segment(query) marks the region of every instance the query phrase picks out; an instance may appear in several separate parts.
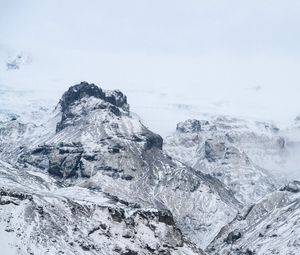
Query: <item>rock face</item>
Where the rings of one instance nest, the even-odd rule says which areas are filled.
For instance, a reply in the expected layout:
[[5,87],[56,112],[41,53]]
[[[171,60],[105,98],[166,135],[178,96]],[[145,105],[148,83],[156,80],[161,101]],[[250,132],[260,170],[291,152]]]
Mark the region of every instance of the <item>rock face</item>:
[[267,171],[255,163],[252,158],[256,159],[252,150],[255,142],[260,154],[260,146],[269,146],[276,149],[279,152],[285,150],[280,143],[276,142],[282,137],[276,137],[277,129],[260,123],[256,123],[253,128],[249,123],[239,120],[219,117],[209,121],[205,120],[189,120],[179,123],[176,129],[176,133],[168,137],[165,141],[165,149],[172,157],[200,171],[205,172],[214,176],[227,185],[234,193],[236,198],[240,200],[243,204],[253,203],[273,191],[277,189],[277,183]]
[[69,109],[71,105],[85,97],[89,97],[94,96],[92,97],[103,99],[105,98],[105,94],[102,90],[102,89],[93,84],[88,84],[87,82],[83,82],[81,83],[73,86],[68,89],[63,95],[59,103],[60,104],[62,108],[62,112],[64,112],[68,109]]
[[[127,98],[122,92],[118,91],[104,91],[100,88],[93,84],[90,84],[86,82],[81,82],[80,84],[70,87],[63,95],[58,105],[61,107],[62,116],[61,120],[57,125],[57,132],[69,125],[73,125],[76,123],[76,119],[80,118],[82,115],[86,115],[90,111],[97,109],[108,109],[117,116],[120,116],[122,110],[129,113],[129,106],[127,103]],[[91,98],[96,99],[102,99],[96,103],[90,104]]]
[[[22,150],[18,150],[17,155],[11,155],[15,166],[28,172],[33,171],[39,173],[48,174],[59,182],[72,187],[78,187],[89,190],[97,190],[131,204],[138,204],[143,208],[153,208],[159,211],[169,210],[174,218],[176,225],[180,230],[184,238],[196,243],[199,248],[205,248],[213,239],[222,227],[234,219],[241,205],[235,198],[232,192],[216,178],[171,159],[162,149],[163,139],[145,127],[138,118],[131,114],[125,96],[117,91],[105,91],[92,84],[83,83],[70,88],[63,96],[53,115],[48,121],[49,125],[38,126],[29,134],[9,146],[16,148],[22,146]],[[166,216],[164,220],[171,223],[171,218]],[[32,134],[38,134],[35,138]]]
[[240,232],[236,230],[235,230],[231,232],[230,232],[226,238],[225,237],[224,242],[226,242],[228,244],[232,244],[242,237],[242,236],[241,232]]
[[207,250],[209,254],[262,254],[266,255],[277,254],[298,254],[300,242],[299,243],[300,225],[299,220],[300,212],[299,193],[295,194],[285,191],[277,191],[270,194],[256,204],[248,208],[242,213],[232,222],[221,230],[219,234],[209,246]]
[[184,240],[182,233],[176,225],[172,215],[169,211],[150,208],[142,208],[137,204],[132,204],[99,191],[94,191],[77,187],[65,187],[58,184],[53,178],[41,173],[37,176],[28,172],[19,173],[19,170],[13,168],[9,165],[0,162],[0,177],[2,181],[0,192],[0,231],[4,233],[5,240],[9,240],[9,244],[2,242],[2,253],[7,254],[100,254],[167,254],[181,255],[188,254],[205,254],[192,244]]
[[291,182],[284,186],[281,190],[283,191],[287,191],[291,192],[296,193],[300,192],[300,181],[295,180]]
[[146,138],[146,142],[144,147],[147,151],[148,150],[152,148],[157,148],[161,150],[162,150],[163,142],[163,140],[161,136],[154,133],[146,129],[145,129],[143,133],[142,132],[142,136]]
[[5,237],[1,242],[2,253],[9,254],[115,254],[127,255],[148,254],[169,255],[226,254],[238,255],[247,254],[299,254],[299,181],[293,181],[280,188],[265,168],[267,161],[279,159],[278,155],[285,154],[290,142],[281,136],[277,128],[267,123],[255,123],[224,117],[218,117],[211,120],[188,120],[177,125],[176,133],[165,140],[145,127],[137,116],[130,112],[126,96],[119,91],[106,91],[92,84],[84,82],[70,88],[62,97],[59,103],[46,122],[41,124],[19,123],[19,118],[0,123],[0,231]]
[[204,145],[205,157],[208,161],[209,162],[216,162],[216,161],[224,158],[225,154],[226,147],[224,142],[221,142],[217,140],[211,139],[207,139]]

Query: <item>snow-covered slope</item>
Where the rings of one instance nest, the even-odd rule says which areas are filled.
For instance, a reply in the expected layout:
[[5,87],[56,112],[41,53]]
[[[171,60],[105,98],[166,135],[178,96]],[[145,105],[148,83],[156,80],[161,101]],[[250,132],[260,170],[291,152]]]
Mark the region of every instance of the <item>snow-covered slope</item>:
[[97,190],[93,190],[77,187],[67,187],[47,174],[27,171],[18,170],[6,163],[0,161],[0,218],[1,252],[6,255],[19,254],[99,254],[105,255],[110,254],[175,254],[190,255],[203,253],[192,244],[184,239],[180,229],[176,227],[172,214],[166,210],[159,210],[152,208],[142,208],[137,204],[131,204],[114,196],[109,195]]
[[56,110],[47,113],[46,121],[43,121],[42,124],[36,124],[32,122],[22,122],[17,118],[13,118],[10,120],[0,122],[0,158],[12,164],[15,164],[20,154],[26,149],[33,147],[37,144],[39,144],[46,140],[55,133],[57,123],[61,117],[61,113]]
[[162,149],[163,139],[158,135],[153,133],[144,126],[136,115],[130,112],[126,97],[119,91],[105,91],[92,84],[82,83],[70,88],[63,96],[55,111],[50,115],[47,124],[32,126],[29,132],[14,120],[3,124],[1,141],[8,141],[2,144],[2,158],[13,163],[16,167],[30,171],[47,173],[64,183],[72,186],[90,189],[96,189],[131,203],[137,203],[144,207],[156,208],[158,210],[170,210],[174,217],[176,223],[186,237],[195,242],[198,247],[205,248],[214,238],[221,228],[233,219],[241,205],[235,198],[230,190],[223,185],[218,179],[189,167],[169,157]]
[[148,129],[135,114],[130,111],[126,96],[122,92],[103,90],[95,85],[84,82],[69,88],[63,95],[57,107],[39,119],[24,123],[23,118],[11,116],[0,123],[0,225],[1,245],[6,254],[118,254],[126,255],[145,254],[204,254],[201,249],[205,249],[207,254],[297,254],[299,227],[299,182],[295,181],[279,189],[281,179],[276,177],[272,166],[285,166],[291,154],[292,148],[297,148],[300,143],[293,135],[299,131],[297,125],[284,133],[269,123],[244,121],[227,117],[217,117],[206,121],[190,120],[178,124],[176,132],[164,142],[162,138]]
[[[268,123],[244,121],[227,117],[217,117],[208,121],[188,120],[177,125],[176,133],[166,139],[165,148],[171,156],[197,169],[211,174],[223,182],[234,191],[235,196],[245,205],[233,221],[223,228],[206,250],[208,254],[240,255],[245,254],[249,255],[254,254],[264,255],[271,254],[299,254],[299,241],[300,227],[299,223],[300,203],[299,197],[300,185],[298,181],[294,181],[279,189],[279,183],[283,181],[282,178],[274,178],[278,172],[272,167],[283,168],[282,174],[290,162],[292,154],[298,151],[299,143],[296,138],[299,131],[296,127],[282,131]],[[286,172],[286,178],[290,177],[289,172]]]
[[255,205],[248,208],[242,213],[236,217],[234,221],[224,228],[208,248],[209,254],[264,254],[262,255],[274,254],[287,255],[285,254],[295,255],[299,254],[300,240],[299,238],[300,234],[300,182],[293,182],[280,190],[269,194]]
[[252,123],[235,119],[223,117],[219,117],[209,121],[189,120],[179,123],[175,133],[167,138],[165,142],[165,150],[173,157],[198,170],[211,174],[227,185],[233,191],[235,195],[242,203],[247,204],[256,201],[276,188],[276,182],[270,173],[263,169],[264,164],[261,165],[258,156],[262,157],[277,153],[284,153],[284,140],[276,134],[278,132],[276,128],[263,123]]

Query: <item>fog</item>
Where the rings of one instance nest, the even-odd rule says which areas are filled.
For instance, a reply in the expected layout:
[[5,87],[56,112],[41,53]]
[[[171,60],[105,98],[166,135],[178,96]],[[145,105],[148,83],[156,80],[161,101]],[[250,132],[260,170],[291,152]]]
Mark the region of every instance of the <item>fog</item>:
[[[127,95],[132,110],[141,116],[147,125],[155,131],[166,135],[174,130],[176,123],[190,117],[202,117],[206,114],[225,114],[254,119],[275,121],[279,126],[288,126],[300,111],[300,103],[299,50],[300,36],[297,32],[300,24],[299,1],[209,1],[144,1],[138,0],[120,1],[34,1],[0,0],[0,51],[1,65],[0,88],[4,90],[18,90],[34,92],[44,96],[48,105],[55,105],[63,91],[70,86],[83,80],[94,83],[106,89],[120,89]],[[21,53],[26,60],[17,70],[7,70],[6,61]],[[5,101],[8,97],[1,96],[2,105],[8,106]]]

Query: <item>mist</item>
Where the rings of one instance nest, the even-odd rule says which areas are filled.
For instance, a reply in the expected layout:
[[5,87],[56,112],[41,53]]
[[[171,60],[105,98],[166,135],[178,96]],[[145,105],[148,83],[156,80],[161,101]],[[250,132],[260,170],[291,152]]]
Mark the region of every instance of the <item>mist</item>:
[[[106,89],[119,89],[127,95],[132,111],[138,113],[149,127],[165,136],[175,129],[176,123],[190,117],[204,118],[206,114],[223,114],[252,119],[273,121],[282,128],[288,126],[299,113],[300,103],[298,96],[300,91],[299,62],[299,46],[300,37],[296,32],[300,22],[298,1],[291,1],[287,4],[280,1],[252,1],[248,3],[237,1],[189,1],[183,3],[179,1],[87,1],[0,1],[0,25],[1,37],[0,46],[1,70],[0,85],[2,89],[14,89],[20,91],[31,91],[44,97],[50,107],[55,105],[64,91],[70,86],[82,81],[92,82]],[[7,70],[7,60],[19,54],[29,59],[17,70]]]

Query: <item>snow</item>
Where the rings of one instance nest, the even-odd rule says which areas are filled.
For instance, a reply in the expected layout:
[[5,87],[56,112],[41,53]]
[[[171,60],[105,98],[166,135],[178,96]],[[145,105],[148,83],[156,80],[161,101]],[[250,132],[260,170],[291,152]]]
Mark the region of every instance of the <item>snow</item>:
[[[15,241],[15,237],[13,232],[9,232],[5,231],[4,227],[1,223],[0,228],[0,239],[1,253],[7,255],[16,255],[17,253],[17,248],[15,247],[14,246]],[[1,210],[0,212],[1,214]]]
[[[276,189],[277,183],[273,176],[272,169],[264,169],[265,165],[263,160],[259,159],[269,155],[267,150],[274,150],[279,157],[282,153],[280,146],[276,142],[278,138],[276,132],[272,131],[273,127],[266,124],[251,122],[219,116],[213,119],[200,121],[201,125],[200,130],[193,130],[190,122],[188,121],[178,124],[179,130],[165,139],[164,149],[174,158],[200,171],[213,175],[225,184],[233,191],[236,198],[245,204],[257,201],[268,193]],[[260,158],[254,157],[254,153],[260,154]]]
[[[0,132],[1,146],[0,177],[4,190],[11,190],[18,193],[1,197],[2,201],[14,207],[13,214],[4,217],[13,217],[12,226],[22,226],[18,233],[27,235],[14,243],[14,247],[23,247],[30,235],[32,239],[27,246],[29,250],[37,250],[43,253],[56,253],[63,249],[68,255],[75,251],[81,254],[86,249],[103,249],[108,252],[114,249],[144,250],[147,244],[153,248],[167,242],[177,249],[178,254],[193,254],[194,242],[198,248],[204,249],[216,243],[219,250],[227,249],[218,238],[225,232],[239,227],[254,240],[259,229],[264,228],[268,222],[274,220],[273,214],[284,215],[285,210],[282,204],[291,207],[293,202],[290,197],[283,192],[276,193],[277,183],[263,167],[267,165],[263,158],[269,159],[283,155],[287,145],[282,141],[280,132],[272,123],[252,121],[220,116],[201,122],[201,129],[194,130],[190,122],[186,129],[182,128],[166,139],[163,149],[152,141],[157,136],[145,127],[137,115],[122,109],[116,115],[111,109],[110,102],[92,96],[82,98],[69,106],[69,113],[64,120],[67,125],[57,132],[56,125],[63,118],[59,106],[47,116],[48,122],[23,124],[16,120],[2,122]],[[124,215],[131,220],[141,209],[143,213],[169,209],[175,220],[175,226],[152,222],[153,228],[148,226],[148,220],[140,217],[135,227],[134,242],[129,237],[132,233],[127,221],[114,220],[111,211],[124,209]],[[242,222],[238,221],[242,207],[254,204],[253,209]],[[60,165],[63,178],[50,172],[50,163]],[[191,242],[183,243],[183,247],[179,247],[180,237],[177,227],[181,230],[183,236]],[[101,223],[107,223],[109,231],[97,229]],[[72,178],[66,174],[71,170],[77,171]],[[294,241],[294,236],[287,233],[287,239]],[[80,159],[80,168],[72,166]],[[55,232],[49,232],[49,225],[53,225]],[[23,198],[19,193],[33,196]],[[39,240],[40,230],[44,238]],[[20,221],[23,212],[26,217]],[[144,145],[153,142],[150,147]],[[47,150],[40,150],[44,145]],[[64,232],[64,239],[59,235]],[[107,235],[115,237],[110,240]]]

